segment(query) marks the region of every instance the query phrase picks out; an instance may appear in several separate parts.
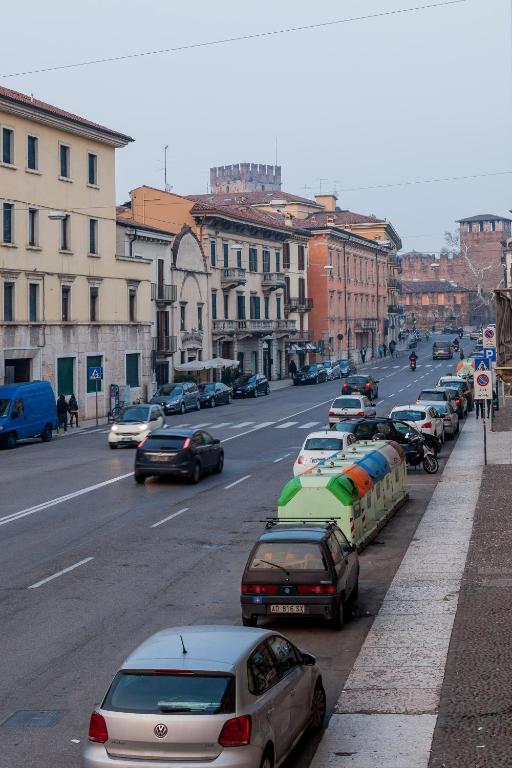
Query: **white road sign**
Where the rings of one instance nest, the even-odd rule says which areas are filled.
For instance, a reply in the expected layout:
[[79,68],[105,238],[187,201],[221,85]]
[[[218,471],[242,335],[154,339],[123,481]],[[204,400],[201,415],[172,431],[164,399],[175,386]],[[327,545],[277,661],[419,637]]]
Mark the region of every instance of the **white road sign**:
[[474,399],[492,399],[493,392],[492,391],[492,377],[490,372],[482,365],[474,372]]
[[496,332],[495,327],[489,326],[484,329],[482,336],[483,340],[483,348],[492,348],[496,346]]

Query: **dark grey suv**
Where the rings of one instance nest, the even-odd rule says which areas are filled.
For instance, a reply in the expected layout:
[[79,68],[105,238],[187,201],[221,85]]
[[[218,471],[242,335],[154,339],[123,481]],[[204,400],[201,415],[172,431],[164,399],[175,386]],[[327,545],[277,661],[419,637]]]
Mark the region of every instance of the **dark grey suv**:
[[167,384],[160,386],[157,392],[150,402],[161,406],[167,415],[174,413],[184,413],[188,410],[200,410],[200,399],[198,387],[194,382],[188,382],[186,383]]

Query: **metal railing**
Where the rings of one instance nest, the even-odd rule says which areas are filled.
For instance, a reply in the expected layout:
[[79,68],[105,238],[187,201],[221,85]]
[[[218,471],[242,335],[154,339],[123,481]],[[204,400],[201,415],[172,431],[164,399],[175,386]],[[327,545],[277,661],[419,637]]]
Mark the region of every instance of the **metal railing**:
[[177,349],[177,340],[176,336],[157,336],[152,338],[153,345],[153,349],[157,355],[171,355],[175,353]]
[[159,303],[168,304],[176,302],[177,298],[177,286],[173,284],[155,283],[151,283],[151,300]]

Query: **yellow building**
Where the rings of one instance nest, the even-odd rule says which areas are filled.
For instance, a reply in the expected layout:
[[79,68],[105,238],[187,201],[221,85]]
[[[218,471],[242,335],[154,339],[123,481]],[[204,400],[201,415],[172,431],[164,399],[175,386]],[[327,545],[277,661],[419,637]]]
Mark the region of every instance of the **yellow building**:
[[0,384],[44,378],[52,383],[57,394],[75,392],[83,418],[94,414],[94,382],[88,381],[87,368],[101,366],[104,372],[100,395],[100,415],[110,409],[109,384],[130,385],[132,398],[143,394],[150,375],[151,342],[150,327],[150,265],[116,252],[115,150],[131,142],[131,138],[18,92],[0,88]]

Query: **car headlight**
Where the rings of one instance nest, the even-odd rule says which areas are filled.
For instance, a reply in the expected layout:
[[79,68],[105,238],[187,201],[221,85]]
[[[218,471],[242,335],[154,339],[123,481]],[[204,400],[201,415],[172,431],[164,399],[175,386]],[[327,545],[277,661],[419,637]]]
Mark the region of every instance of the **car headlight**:
[[112,427],[112,431],[115,432],[119,431],[118,430],[118,426],[114,424]]
[[2,426],[4,425],[0,425],[0,431],[2,431],[4,427]]

